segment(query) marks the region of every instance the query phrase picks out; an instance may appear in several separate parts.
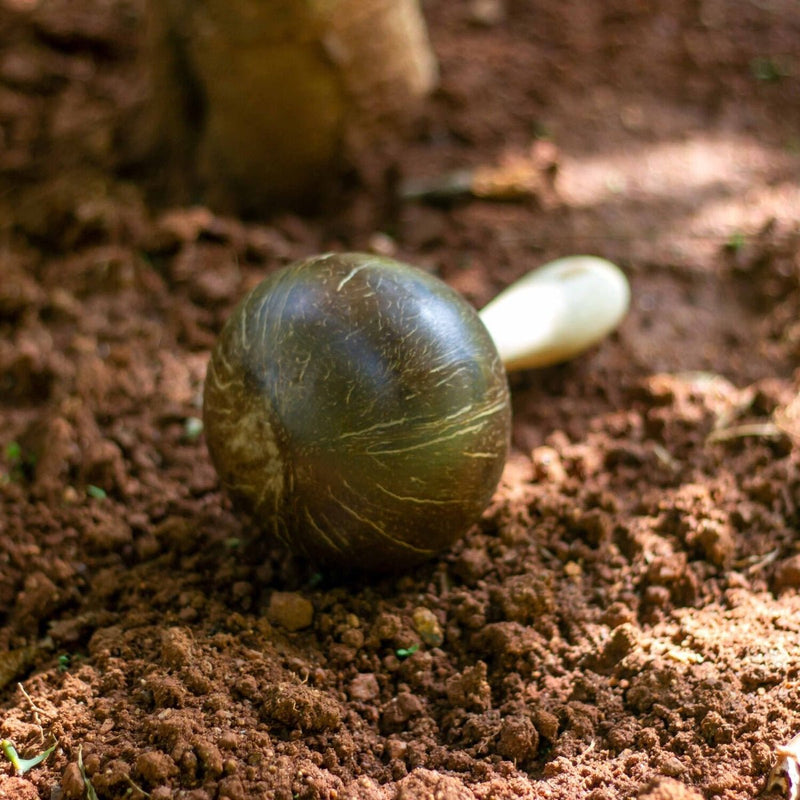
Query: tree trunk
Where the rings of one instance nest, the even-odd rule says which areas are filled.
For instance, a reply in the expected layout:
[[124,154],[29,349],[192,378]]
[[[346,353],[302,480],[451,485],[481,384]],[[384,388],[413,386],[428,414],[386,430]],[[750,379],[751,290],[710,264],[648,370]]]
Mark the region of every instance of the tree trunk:
[[345,167],[369,160],[414,115],[436,80],[436,67],[417,0],[151,0],[148,57],[150,72],[149,103],[143,138],[149,154],[158,165],[160,184],[170,198],[201,199],[219,210],[255,214],[270,208],[313,204]]

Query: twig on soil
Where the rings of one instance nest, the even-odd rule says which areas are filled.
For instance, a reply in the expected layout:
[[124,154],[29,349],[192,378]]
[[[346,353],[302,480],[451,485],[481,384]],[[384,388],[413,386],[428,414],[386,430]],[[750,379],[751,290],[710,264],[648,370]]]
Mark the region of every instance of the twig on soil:
[[28,702],[32,712],[34,721],[38,728],[41,742],[44,743],[45,737],[43,727],[39,715],[41,714],[51,719],[53,715],[38,707],[25,689],[21,682],[16,685]]
[[449,203],[471,199],[505,202],[519,202],[534,199],[546,202],[554,195],[554,182],[558,167],[557,152],[551,143],[537,140],[531,147],[528,153],[507,155],[500,164],[480,166],[474,169],[457,170],[433,177],[407,180],[400,186],[400,196],[404,201],[436,203]]
[[666,448],[656,443],[652,446],[652,450],[657,459],[664,465],[674,472],[678,471],[680,468],[680,462],[672,456]]
[[760,557],[754,557],[757,559],[747,567],[746,572],[749,574],[754,574],[775,561],[780,554],[780,549],[777,548]]
[[750,423],[713,430],[706,438],[706,443],[724,442],[739,438],[749,437],[770,438],[780,438],[786,435],[784,430],[774,423],[770,422],[762,423]]
[[787,794],[787,800],[800,800],[800,733],[786,744],[775,748],[777,760],[767,778],[762,794],[769,793],[777,789]]

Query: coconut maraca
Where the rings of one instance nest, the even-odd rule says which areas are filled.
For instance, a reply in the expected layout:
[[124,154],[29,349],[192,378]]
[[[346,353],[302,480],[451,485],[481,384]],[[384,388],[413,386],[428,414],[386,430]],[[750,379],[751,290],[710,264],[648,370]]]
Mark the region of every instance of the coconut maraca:
[[627,282],[613,264],[589,257],[563,259],[529,275],[500,295],[480,314],[450,286],[422,270],[384,257],[355,253],[324,255],[297,262],[270,275],[240,302],[223,328],[210,360],[204,394],[204,427],[210,455],[226,491],[270,534],[324,566],[361,571],[400,570],[425,560],[452,544],[479,518],[497,486],[509,448],[511,413],[506,369],[539,366],[569,357],[605,335],[623,316],[628,304]]

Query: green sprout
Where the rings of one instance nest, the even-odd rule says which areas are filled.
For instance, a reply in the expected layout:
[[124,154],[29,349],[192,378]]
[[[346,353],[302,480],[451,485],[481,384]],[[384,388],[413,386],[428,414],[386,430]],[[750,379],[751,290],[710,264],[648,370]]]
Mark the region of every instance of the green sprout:
[[87,488],[87,494],[92,498],[97,500],[101,500],[107,498],[107,493],[100,487],[90,484]]
[[318,571],[312,574],[308,580],[307,584],[307,588],[310,589],[316,588],[322,584],[324,580],[324,576],[323,573]]
[[[138,793],[147,798],[151,797],[151,794],[147,792],[138,785],[131,779],[129,775],[126,775],[125,777],[131,788],[133,790]],[[130,793],[130,789],[128,793]]]
[[758,80],[765,82],[775,82],[786,77],[790,74],[780,59],[777,60],[771,57],[756,57],[750,63],[751,74]]
[[18,463],[22,457],[22,449],[19,443],[13,440],[12,442],[8,443],[5,449],[5,454],[6,460],[13,464]]
[[18,754],[14,745],[9,739],[3,739],[0,743],[0,747],[6,757],[11,763],[14,768],[17,775],[22,776],[32,768],[43,762],[56,748],[58,744],[57,741],[49,748],[35,757],[28,759],[21,758]]
[[99,800],[96,791],[91,783],[91,782],[86,774],[82,756],[82,746],[79,746],[78,753],[78,757],[77,761],[80,774],[84,782],[87,800]]
[[37,460],[33,454],[25,452],[20,444],[16,441],[11,441],[6,446],[4,450],[5,459],[9,467],[9,473],[3,477],[5,481],[17,482],[31,476]]
[[746,235],[741,231],[734,231],[729,237],[726,243],[726,248],[730,251],[736,253],[740,252],[746,243]]
[[187,442],[194,442],[199,438],[203,431],[203,422],[201,418],[191,416],[185,419],[184,422],[182,439]]
[[57,671],[60,673],[65,673],[71,669],[76,668],[82,663],[86,656],[80,653],[61,653],[57,659]]
[[419,649],[420,645],[419,644],[415,644],[407,648],[400,648],[395,651],[396,656],[401,659],[407,658],[415,653]]

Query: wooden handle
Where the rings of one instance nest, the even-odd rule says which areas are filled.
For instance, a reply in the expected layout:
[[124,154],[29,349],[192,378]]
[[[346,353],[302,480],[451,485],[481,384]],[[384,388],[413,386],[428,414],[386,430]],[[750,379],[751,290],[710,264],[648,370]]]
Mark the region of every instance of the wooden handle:
[[479,313],[494,341],[508,371],[546,366],[570,359],[600,340],[617,327],[627,312],[630,301],[630,288],[626,278],[619,268],[610,262],[594,256],[578,255],[559,259],[533,270],[503,291]]

